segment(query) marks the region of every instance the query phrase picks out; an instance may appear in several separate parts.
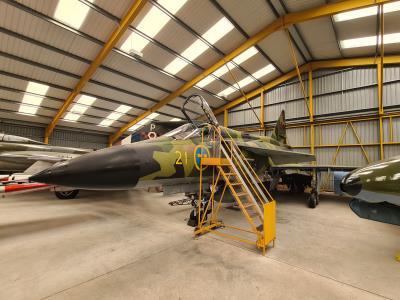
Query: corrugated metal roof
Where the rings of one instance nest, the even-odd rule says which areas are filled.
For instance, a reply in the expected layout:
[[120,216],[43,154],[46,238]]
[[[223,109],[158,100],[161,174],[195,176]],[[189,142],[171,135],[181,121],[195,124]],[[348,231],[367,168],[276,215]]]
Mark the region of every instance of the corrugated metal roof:
[[[291,54],[288,39],[286,33],[282,31],[279,31],[272,34],[267,38],[259,43],[260,46],[283,71],[287,72],[293,69],[294,65]],[[298,64],[300,65],[304,63],[304,61],[295,47],[295,51]]]
[[[290,11],[300,11],[316,7],[326,4],[326,1],[322,0],[284,0],[284,2]],[[273,1],[277,1],[279,0],[275,0]]]
[[309,47],[311,49],[315,59],[328,59],[339,58],[341,55],[338,45],[338,41],[337,41],[330,17],[321,18],[312,20],[307,22],[301,23],[297,25],[304,38],[304,41]]
[[[104,16],[90,8],[89,11],[84,21],[79,30],[84,32],[101,40],[105,41],[118,24],[108,19]],[[58,1],[38,1],[22,0],[18,0],[18,2],[24,5],[42,13],[54,19],[54,15],[57,5]],[[103,30],[99,30],[100,27]]]
[[105,10],[118,17],[121,18],[125,15],[128,8],[132,5],[132,1],[130,0],[120,0],[116,1],[102,0],[96,0],[94,3]]
[[[83,91],[100,98],[87,111],[88,116],[82,117],[82,124],[60,121],[65,127],[84,128],[102,132],[114,132],[113,127],[105,128],[84,123],[97,122],[105,117],[121,103],[134,106],[128,115],[122,117],[111,126],[119,126],[139,115],[196,75],[220,59],[224,53],[228,53],[244,42],[246,33],[251,36],[275,20],[277,16],[265,0],[216,0],[222,9],[210,1],[188,1],[143,50],[143,58],[139,62],[113,50],[104,62],[105,69],[100,67]],[[0,71],[7,72],[15,75],[0,74],[0,98],[5,99],[4,104],[9,110],[17,109],[29,80],[41,81],[57,87],[50,87],[43,102],[43,107],[38,111],[48,117],[31,117],[15,114],[16,119],[33,122],[32,118],[46,124],[50,119],[82,75],[117,25],[115,17],[122,18],[132,2],[128,0],[115,1],[107,0],[96,0],[93,5],[81,1],[90,8],[87,17],[78,31],[52,20],[58,1],[35,0],[20,0],[16,2],[0,2]],[[335,35],[342,39],[376,34],[376,16],[335,24],[329,17],[298,24],[298,33],[293,27],[289,30],[308,60],[307,46],[316,59],[328,59],[341,57]],[[237,29],[231,30],[212,47],[193,60],[199,67],[189,64],[174,77],[162,72],[163,68],[176,58],[176,53],[181,53],[201,35],[223,17],[223,10],[244,30],[244,34]],[[285,72],[294,69],[286,35],[278,31],[258,44],[275,64]],[[202,94],[214,108],[227,102],[210,94],[217,94],[235,82],[228,72],[220,78],[226,82],[215,80],[204,88],[210,93],[193,88],[185,92],[183,97],[195,93]],[[247,60],[238,68],[232,69],[238,82],[270,63],[261,53]],[[289,13],[323,5],[324,0],[271,0],[280,15],[285,6]],[[388,33],[397,31],[400,12],[385,14],[385,28]],[[159,111],[174,116],[183,117],[179,109],[184,100],[181,96],[170,103],[176,107],[166,106]],[[375,53],[375,47],[342,50],[344,56],[370,55]],[[150,1],[132,24],[135,28],[154,4]],[[385,87],[385,92],[393,99],[397,97],[398,85],[392,84]],[[385,46],[385,53],[399,53],[400,44]],[[277,77],[279,72],[275,71],[258,79],[265,83]],[[358,81],[356,73],[348,73],[341,80],[348,80],[354,84]],[[249,91],[259,86],[257,81],[243,87],[243,91]],[[238,91],[227,96],[229,101],[242,95]],[[277,104],[266,113],[272,114],[282,108]],[[300,110],[295,101],[287,108],[294,111]],[[298,64],[305,63],[301,55],[296,49]],[[118,46],[129,36],[126,32]],[[364,97],[355,93],[351,99]],[[167,120],[172,117],[163,115],[159,117]],[[0,110],[0,119],[6,112]],[[299,87],[293,85],[288,91]],[[342,105],[337,109],[348,109]],[[244,113],[245,118],[251,118]],[[315,87],[319,84],[316,80]]]
[[268,6],[265,0],[251,0],[247,1],[235,0],[221,0],[217,2],[219,2],[225,9],[236,21],[250,36],[256,33],[268,24],[274,21],[276,18],[271,10]]

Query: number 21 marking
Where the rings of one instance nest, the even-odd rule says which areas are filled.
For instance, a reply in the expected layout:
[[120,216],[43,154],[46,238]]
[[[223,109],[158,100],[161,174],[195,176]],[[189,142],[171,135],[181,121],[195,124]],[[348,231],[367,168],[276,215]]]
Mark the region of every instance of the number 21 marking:
[[[177,157],[176,165],[181,165],[183,164],[182,159],[182,152],[180,151],[175,151],[176,154],[178,154],[178,159]],[[188,158],[187,159],[187,154],[185,151],[184,154],[185,164],[187,164]]]

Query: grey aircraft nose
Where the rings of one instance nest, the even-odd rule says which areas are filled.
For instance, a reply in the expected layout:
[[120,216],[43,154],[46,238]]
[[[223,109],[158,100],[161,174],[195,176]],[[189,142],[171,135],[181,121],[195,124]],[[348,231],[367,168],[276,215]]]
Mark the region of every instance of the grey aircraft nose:
[[94,189],[98,190],[107,189],[128,189],[134,187],[137,183],[140,177],[144,175],[145,171],[148,171],[148,164],[144,166],[146,160],[142,152],[151,154],[146,147],[134,147],[130,146],[118,146],[101,150],[86,154],[68,161],[59,163],[45,170],[30,177],[31,181],[84,189]]
[[357,175],[352,175],[352,173],[350,173],[343,178],[341,183],[340,186],[342,191],[349,195],[354,196],[358,195],[361,191],[362,187],[362,183],[360,177]]

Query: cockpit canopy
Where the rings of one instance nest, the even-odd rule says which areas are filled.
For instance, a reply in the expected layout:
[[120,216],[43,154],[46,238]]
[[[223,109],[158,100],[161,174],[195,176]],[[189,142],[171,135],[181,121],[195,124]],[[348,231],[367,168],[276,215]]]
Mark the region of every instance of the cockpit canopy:
[[189,138],[201,136],[202,132],[204,133],[202,134],[206,134],[210,131],[206,124],[201,125],[198,127],[190,123],[187,123],[163,135],[163,136],[168,137],[170,137],[176,140],[184,140]]

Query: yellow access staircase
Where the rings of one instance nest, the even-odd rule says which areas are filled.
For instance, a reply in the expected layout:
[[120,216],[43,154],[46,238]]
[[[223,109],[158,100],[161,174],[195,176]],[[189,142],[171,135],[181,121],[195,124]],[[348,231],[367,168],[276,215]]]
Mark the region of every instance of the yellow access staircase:
[[[263,184],[246,158],[225,128],[211,126],[211,129],[214,133],[214,140],[215,146],[214,157],[202,158],[200,172],[200,184],[202,184],[202,174],[203,166],[209,166],[213,168],[213,178],[210,198],[206,207],[201,207],[201,201],[198,201],[198,225],[195,231],[195,235],[199,235],[210,232],[234,239],[235,240],[255,245],[265,253],[267,245],[274,242],[276,235],[276,228],[275,201]],[[220,214],[222,200],[228,188],[248,223],[250,228],[246,229],[235,226],[229,225],[220,220]],[[222,228],[228,228],[240,231],[254,234],[256,237],[256,241],[223,232]],[[225,183],[221,194],[220,199],[215,199],[217,189],[222,180]],[[207,214],[211,212],[211,216],[207,220]],[[200,199],[202,199],[201,191],[200,193]]]

